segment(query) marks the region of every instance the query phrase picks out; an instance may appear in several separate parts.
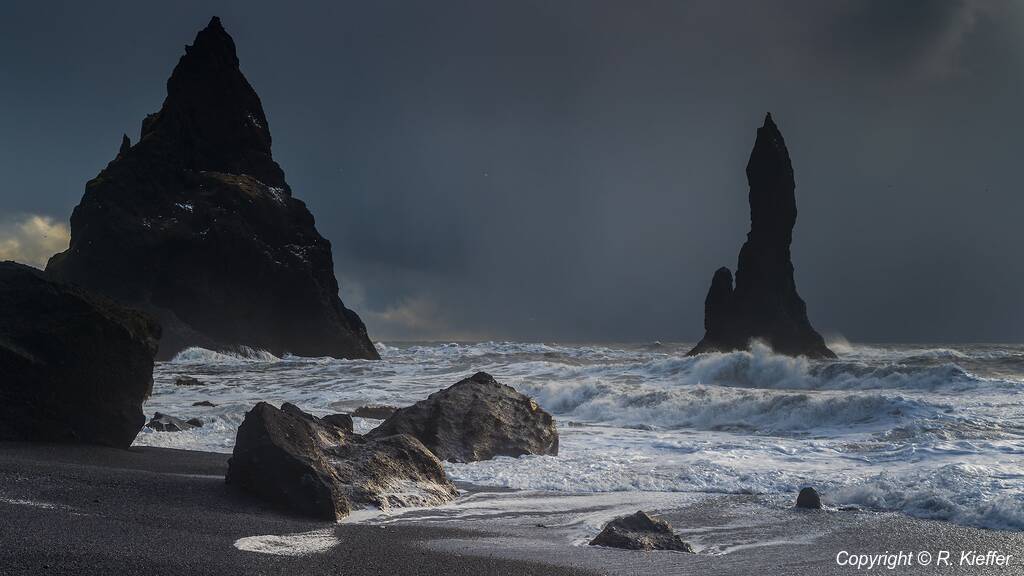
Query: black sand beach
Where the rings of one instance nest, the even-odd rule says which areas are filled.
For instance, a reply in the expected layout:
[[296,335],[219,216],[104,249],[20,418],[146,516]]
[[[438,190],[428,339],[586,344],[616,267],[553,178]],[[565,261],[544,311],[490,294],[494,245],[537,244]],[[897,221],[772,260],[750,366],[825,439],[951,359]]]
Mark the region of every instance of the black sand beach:
[[[859,571],[835,562],[839,551],[858,553],[951,551],[951,566],[899,566],[893,574],[1020,574],[1024,552],[1024,534],[975,529],[895,515],[864,512],[803,512],[774,506],[755,496],[710,497],[693,506],[665,514],[683,537],[697,546],[698,555],[667,552],[646,553],[572,546],[551,537],[554,533],[535,517],[511,518],[496,524],[444,521],[443,508],[428,521],[382,525],[311,522],[285,516],[227,490],[223,481],[227,455],[153,448],[122,450],[76,446],[0,443],[0,574],[353,574],[742,574],[761,574],[770,565],[781,574],[851,574]],[[331,541],[322,551],[290,556],[238,549],[237,540],[252,536],[305,534],[313,532]],[[963,550],[995,550],[1015,556],[1007,566],[959,566]]]
[[400,574],[474,575],[479,574],[534,575],[584,574],[588,572],[523,561],[433,551],[417,543],[431,539],[468,536],[455,529],[340,525],[333,528],[341,544],[324,553],[293,557],[241,551],[232,544],[240,538],[257,535],[299,533],[333,527],[329,524],[285,517],[228,492],[223,481],[227,455],[152,448],[134,448],[128,451],[93,447],[0,443],[0,574],[98,574],[207,574],[223,576],[237,574],[343,574],[347,575]]

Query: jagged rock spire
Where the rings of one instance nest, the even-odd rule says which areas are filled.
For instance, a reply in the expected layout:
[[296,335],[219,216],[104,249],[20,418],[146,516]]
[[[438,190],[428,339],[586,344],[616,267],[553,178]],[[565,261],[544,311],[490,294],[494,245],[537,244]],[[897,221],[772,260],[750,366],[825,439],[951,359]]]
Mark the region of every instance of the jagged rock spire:
[[160,111],[147,117],[143,123],[141,139],[153,138],[165,141],[170,151],[178,155],[184,167],[195,171],[206,170],[235,174],[248,174],[270,186],[286,188],[283,172],[271,156],[271,135],[260,99],[240,70],[235,44],[223,27],[218,17],[213,17],[207,27],[200,31],[192,44],[185,47],[185,53],[180,59],[167,82],[167,96]]
[[163,360],[192,345],[224,350],[246,345],[279,354],[377,359],[378,355],[359,316],[340,301],[330,243],[320,235],[305,204],[292,196],[283,172],[271,156],[271,136],[260,100],[240,70],[235,44],[215,17],[186,49],[167,82],[167,95],[160,110],[144,119],[140,141],[126,148],[91,182],[72,216],[70,249],[51,258],[46,269],[56,278],[72,282],[153,313],[164,327],[158,356]]
[[747,349],[753,339],[765,341],[777,352],[818,358],[835,356],[807,319],[805,304],[796,291],[790,252],[792,232],[797,216],[794,173],[784,138],[769,113],[759,130],[746,169],[748,182],[751,224],[747,239],[740,251],[734,286],[732,275],[727,267],[716,270],[705,303],[705,336],[689,354]]
[[793,167],[782,135],[768,112],[762,127],[757,130],[757,137],[746,168],[746,174],[750,188],[749,199],[751,214],[751,236],[763,236],[766,241],[779,242],[789,245],[797,215],[795,200],[795,184]]
[[127,134],[123,134],[121,143],[118,154],[119,156],[125,154],[131,147],[131,143],[129,138]]

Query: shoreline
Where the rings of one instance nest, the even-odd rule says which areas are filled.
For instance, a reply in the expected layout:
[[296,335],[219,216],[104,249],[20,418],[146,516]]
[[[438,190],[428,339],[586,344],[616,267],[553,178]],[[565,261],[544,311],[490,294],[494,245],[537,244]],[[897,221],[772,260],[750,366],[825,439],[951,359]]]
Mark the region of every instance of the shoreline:
[[[228,454],[153,448],[118,449],[87,446],[0,442],[0,569],[1,575],[56,574],[177,574],[242,575],[291,573],[307,575],[328,574],[364,575],[379,574],[449,574],[454,576],[483,574],[578,575],[590,572],[524,561],[434,551],[419,543],[436,539],[471,536],[455,527],[387,527],[330,524],[283,515],[227,488],[222,480]],[[234,546],[242,538],[310,533],[327,529],[339,544],[321,553],[292,556],[252,552]]]
[[[361,574],[629,574],[640,573],[761,574],[766,566],[776,566],[787,574],[848,574],[857,571],[834,561],[837,553],[878,554],[890,551],[950,550],[957,559],[961,550],[998,551],[1015,556],[1009,567],[950,566],[942,573],[1009,574],[1023,566],[1024,533],[992,531],[906,517],[897,513],[796,511],[759,496],[703,495],[677,507],[657,510],[699,553],[637,552],[573,545],[572,539],[590,526],[578,518],[608,515],[600,500],[618,495],[558,495],[466,486],[455,506],[372,514],[336,525],[287,516],[227,489],[222,480],[228,454],[144,447],[125,450],[87,446],[2,442],[0,446],[0,538],[0,574],[147,574],[176,571],[189,574],[326,573]],[[521,498],[539,502],[536,512],[510,512],[501,508],[501,498]],[[899,567],[899,574],[935,574],[935,567]]]

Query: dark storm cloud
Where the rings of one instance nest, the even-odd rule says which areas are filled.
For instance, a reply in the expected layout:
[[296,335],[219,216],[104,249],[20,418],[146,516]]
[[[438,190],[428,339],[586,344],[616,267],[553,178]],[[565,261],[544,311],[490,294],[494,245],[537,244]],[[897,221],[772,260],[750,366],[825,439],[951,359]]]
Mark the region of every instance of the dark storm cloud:
[[113,157],[122,131],[135,138],[143,115],[160,107],[167,75],[196,30],[217,12],[236,39],[243,70],[262,97],[275,140],[274,150],[297,196],[309,202],[322,233],[333,241],[343,298],[363,315],[375,337],[643,340],[695,340],[701,333],[704,294],[715,267],[734,264],[748,224],[744,165],[763,113],[771,109],[789,143],[797,177],[798,220],[794,248],[797,281],[817,328],[859,340],[1021,340],[1024,278],[1017,221],[1024,205],[1017,186],[1024,85],[1019,5],[1001,2],[794,1],[750,2],[322,2],[290,7],[249,2],[84,5],[27,3],[7,7],[0,36],[0,166],[5,174],[0,213],[12,217],[33,213],[66,219],[88,180]]

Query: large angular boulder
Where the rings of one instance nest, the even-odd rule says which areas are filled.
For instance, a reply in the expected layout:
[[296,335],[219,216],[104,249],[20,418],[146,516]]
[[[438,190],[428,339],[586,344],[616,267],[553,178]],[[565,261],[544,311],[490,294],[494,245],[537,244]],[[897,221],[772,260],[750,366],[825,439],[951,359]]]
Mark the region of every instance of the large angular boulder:
[[806,304],[796,291],[790,249],[797,215],[794,174],[785,141],[769,113],[757,136],[746,170],[748,180],[751,225],[746,242],[741,248],[734,286],[733,277],[728,268],[720,268],[715,273],[705,301],[705,336],[688,354],[719,351],[724,352],[748,349],[752,340],[761,340],[778,353],[815,358],[835,358],[834,354],[810,324],[806,311]]
[[695,549],[675,534],[668,522],[662,519],[653,517],[643,511],[639,511],[631,515],[617,518],[607,523],[603,529],[588,545],[595,546],[602,546],[634,550],[670,550],[693,553]]
[[77,288],[49,281],[41,271],[11,262],[2,262],[0,266],[0,440],[75,442],[98,444],[128,448],[146,421],[141,405],[152,390],[153,360],[161,329],[153,319],[141,313],[127,309]]
[[409,434],[419,439],[436,455],[443,460],[455,462],[472,462],[502,456],[516,457],[527,454],[556,455],[558,451],[558,434],[553,417],[538,406],[534,400],[499,382],[486,372],[479,372],[409,407],[399,409],[368,435],[375,437],[397,434]]
[[155,314],[165,329],[158,356],[165,360],[190,345],[222,350],[246,346],[281,354],[372,359],[379,357],[359,316],[340,301],[330,243],[319,234],[306,204],[294,196],[271,152],[271,136],[260,99],[241,72],[233,40],[215,17],[186,49],[167,83],[167,96],[161,109],[143,120],[140,140],[132,146],[125,137],[118,155],[86,187],[85,194],[71,216],[70,249],[51,258],[47,272]]
[[452,501],[458,492],[447,478],[440,461],[415,438],[403,434],[371,438],[356,435],[304,412],[289,403],[280,409],[261,401],[248,413],[238,430],[226,480],[227,484],[259,497],[284,510],[304,516],[335,521],[347,516],[353,509],[369,506],[382,508],[437,505]]

